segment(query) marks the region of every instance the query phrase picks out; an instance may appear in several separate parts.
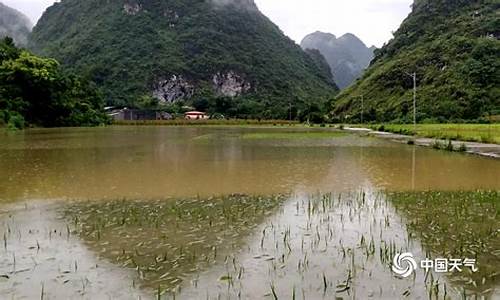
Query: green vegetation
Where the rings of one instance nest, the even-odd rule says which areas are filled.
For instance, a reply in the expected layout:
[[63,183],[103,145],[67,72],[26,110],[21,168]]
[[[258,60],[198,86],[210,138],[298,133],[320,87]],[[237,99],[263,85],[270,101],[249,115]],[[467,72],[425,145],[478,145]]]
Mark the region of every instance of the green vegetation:
[[25,50],[16,48],[11,38],[6,38],[0,42],[0,126],[6,126],[10,128],[22,128],[29,125],[52,127],[57,126],[90,126],[104,123],[108,120],[102,111],[103,102],[101,97],[93,85],[74,76],[65,74],[59,66],[58,62],[52,59],[37,57]]
[[326,59],[319,50],[315,49],[305,49],[304,51],[307,53],[316,65],[325,75],[326,78],[330,78],[332,84],[335,84],[334,81],[331,68]]
[[[60,202],[46,206],[27,204],[0,216],[0,234],[3,238],[4,267],[0,272],[0,281],[7,282],[2,291],[8,296],[26,291],[26,275],[30,272],[50,281],[54,278],[65,294],[72,292],[94,298],[103,294],[94,284],[119,280],[119,287],[133,287],[128,293],[140,288],[145,298],[153,294],[161,299],[185,298],[230,299],[245,298],[294,299],[298,292],[306,299],[328,299],[349,298],[355,293],[363,298],[398,299],[445,299],[494,298],[500,278],[497,267],[500,262],[500,204],[498,191],[438,192],[365,192],[361,190],[334,194],[286,195],[253,196],[242,194],[232,194],[227,196],[130,200],[104,200]],[[394,255],[406,252],[416,253],[417,262],[426,258],[476,259],[477,272],[471,272],[468,266],[461,266],[462,271],[443,274],[430,272],[425,275],[419,270],[416,275],[401,279],[392,272]],[[113,273],[104,272],[103,268],[110,268],[109,263],[115,264],[117,269],[126,268],[129,275],[116,279]],[[60,247],[72,250],[55,260],[53,254]],[[33,221],[33,216],[40,216],[46,225],[46,230],[38,230],[39,219]],[[255,286],[266,287],[258,295],[255,291]],[[31,258],[35,253],[38,257],[37,264],[32,264]],[[80,280],[86,277],[100,279],[96,281]],[[87,257],[98,256],[98,264]],[[21,282],[13,289],[9,287],[13,282]]]
[[446,258],[468,258],[477,259],[477,265],[480,271],[476,273],[468,272],[453,274],[461,282],[473,290],[485,290],[489,287],[497,285],[500,281],[500,277],[497,268],[500,263],[500,215],[500,192],[496,191],[458,192],[432,192],[412,192],[392,193],[387,196],[399,211],[406,219],[408,230],[413,237],[417,237],[426,249],[433,254]]
[[176,119],[174,120],[160,120],[132,121],[128,120],[114,121],[113,124],[115,125],[119,125],[148,126],[297,126],[301,124],[296,121],[274,120],[232,119],[224,120],[226,119],[218,120],[214,119],[204,120],[196,120]]
[[364,96],[364,121],[410,123],[413,117],[412,102],[413,80],[406,73],[416,72],[418,91],[417,102],[418,120],[426,123],[461,122],[465,120],[486,120],[491,115],[498,115],[500,111],[500,35],[499,2],[495,0],[476,1],[462,0],[440,0],[436,1],[416,0],[412,12],[395,33],[393,39],[380,50],[375,51],[375,59],[363,77],[352,86],[340,94],[333,104],[333,115],[348,122],[359,122],[361,118],[361,96]]
[[[154,289],[158,295],[181,296],[187,289],[208,298],[231,298],[241,295],[256,295],[248,287],[257,283],[268,284],[269,292],[265,297],[292,299],[296,289],[309,298],[316,299],[323,295],[333,299],[351,292],[368,293],[365,289],[374,290],[384,299],[396,294],[424,298],[422,293],[428,293],[430,299],[457,299],[457,290],[469,296],[482,294],[487,297],[498,283],[498,273],[495,268],[500,262],[499,216],[500,208],[500,192],[405,192],[368,194],[362,191],[339,194],[315,194],[303,197],[230,195],[220,197],[134,201],[128,200],[79,202],[67,205],[62,209],[68,223],[68,235],[77,234],[83,239],[87,247],[104,258],[138,272],[134,284]],[[465,272],[442,275],[451,277],[448,282],[429,273],[422,282],[418,277],[411,277],[403,280],[392,275],[391,267],[394,256],[398,253],[415,249],[411,241],[423,246],[428,258],[477,258],[478,273]],[[382,282],[375,280],[367,283],[366,276],[387,278]],[[205,290],[207,286],[228,285],[221,289]],[[404,230],[399,227],[400,221],[407,226]],[[291,209],[285,211],[286,203],[291,204]],[[255,278],[254,274],[260,274],[265,278]],[[205,276],[215,270],[214,276]]]
[[[229,195],[221,197],[155,200],[151,201],[135,201],[129,200],[82,202],[67,205],[62,211],[71,224],[71,231],[78,234],[89,246],[102,256],[123,266],[135,269],[144,286],[155,288],[161,285],[165,289],[174,291],[187,275],[199,272],[216,263],[227,261],[230,254],[242,247],[242,239],[252,232],[264,218],[271,216],[287,197],[282,195],[266,196]],[[238,267],[239,272],[244,271]]]
[[245,139],[305,139],[326,139],[340,137],[348,135],[342,132],[336,131],[315,131],[303,132],[291,131],[289,132],[273,132],[251,133],[243,134],[242,138]]
[[500,144],[500,124],[418,124],[415,133],[413,125],[407,125],[386,124],[382,125],[370,125],[369,127],[374,130],[384,131],[399,134],[413,135],[416,134],[417,136],[431,138],[450,140],[476,142]]
[[[323,119],[326,101],[332,98],[337,90],[326,71],[318,67],[311,57],[282,33],[276,25],[259,12],[253,1],[222,1],[228,4],[215,4],[221,1],[173,0],[116,1],[78,0],[67,0],[55,4],[46,11],[33,31],[30,47],[37,53],[54,57],[73,70],[83,73],[101,87],[108,104],[137,107],[144,102],[143,96],[151,98],[161,82],[169,81],[174,76],[182,76],[184,83],[166,89],[181,91],[175,101],[210,113],[217,112],[229,117],[246,118],[280,119],[309,120],[314,121]],[[235,98],[219,92],[214,84],[214,76],[232,73],[251,88]],[[189,95],[190,86],[193,90],[193,96]]]

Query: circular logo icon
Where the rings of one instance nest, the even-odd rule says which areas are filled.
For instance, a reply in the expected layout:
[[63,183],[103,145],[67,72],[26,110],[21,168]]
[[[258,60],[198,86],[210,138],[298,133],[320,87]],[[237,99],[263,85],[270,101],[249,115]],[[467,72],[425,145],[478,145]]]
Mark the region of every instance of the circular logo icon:
[[412,253],[403,253],[401,254],[397,254],[394,258],[392,268],[393,272],[399,275],[404,278],[405,278],[411,275],[417,268],[417,264],[414,258]]

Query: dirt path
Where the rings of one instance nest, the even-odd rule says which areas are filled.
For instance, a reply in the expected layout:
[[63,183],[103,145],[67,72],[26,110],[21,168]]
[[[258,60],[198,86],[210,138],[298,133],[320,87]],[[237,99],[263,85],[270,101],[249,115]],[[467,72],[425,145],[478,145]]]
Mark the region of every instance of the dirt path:
[[[377,137],[391,140],[402,143],[407,143],[412,140],[414,140],[416,145],[426,147],[433,147],[437,141],[444,145],[448,145],[448,141],[439,139],[418,137],[415,139],[411,136],[391,133],[372,130],[367,128],[355,128],[347,127],[343,130],[351,132],[366,134]],[[478,155],[491,158],[500,159],[500,145],[496,144],[489,144],[473,142],[459,141],[451,141],[454,149],[458,150],[464,145],[466,149],[466,153]]]

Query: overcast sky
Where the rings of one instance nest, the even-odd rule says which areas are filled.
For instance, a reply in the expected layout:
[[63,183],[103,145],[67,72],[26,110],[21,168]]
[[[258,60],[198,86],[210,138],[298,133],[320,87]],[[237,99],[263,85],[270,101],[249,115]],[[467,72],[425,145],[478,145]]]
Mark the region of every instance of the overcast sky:
[[[338,36],[348,32],[355,34],[359,37],[369,46],[373,45],[380,47],[392,37],[392,31],[396,30],[410,11],[410,6],[413,0],[255,0],[261,11],[280,27],[286,34],[299,43],[305,35],[318,30],[332,33]],[[53,0],[0,0],[6,4],[23,12],[35,23],[46,8],[56,1]]]

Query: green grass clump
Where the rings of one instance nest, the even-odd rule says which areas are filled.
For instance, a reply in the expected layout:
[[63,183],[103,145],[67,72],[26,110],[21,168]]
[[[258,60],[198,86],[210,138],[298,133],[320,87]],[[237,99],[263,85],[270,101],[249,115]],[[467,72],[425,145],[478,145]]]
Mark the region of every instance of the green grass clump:
[[413,237],[418,237],[425,249],[436,256],[447,258],[468,258],[477,259],[478,273],[467,272],[456,273],[457,279],[474,288],[481,286],[483,290],[489,286],[497,286],[500,282],[498,270],[500,263],[500,191],[484,191],[442,192],[428,191],[430,192],[409,192],[389,193],[388,198],[394,205],[399,213],[406,218],[407,229]]
[[262,139],[325,139],[345,136],[346,134],[341,132],[331,131],[325,131],[323,132],[320,131],[316,132],[276,132],[254,133],[249,133],[242,136],[243,139],[257,139],[255,140]]

